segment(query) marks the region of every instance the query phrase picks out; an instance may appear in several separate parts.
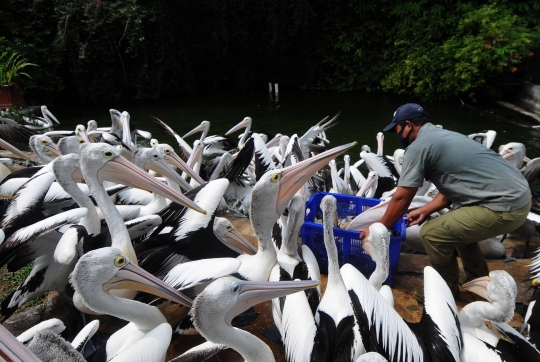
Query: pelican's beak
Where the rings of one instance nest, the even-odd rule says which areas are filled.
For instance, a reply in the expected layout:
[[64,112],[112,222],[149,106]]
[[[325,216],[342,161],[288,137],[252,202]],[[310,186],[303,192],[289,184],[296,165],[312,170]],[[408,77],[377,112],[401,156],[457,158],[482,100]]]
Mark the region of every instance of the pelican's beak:
[[4,327],[0,324],[0,359],[3,361],[13,361],[36,362],[42,361],[38,358],[19,341]]
[[154,192],[164,197],[206,215],[206,211],[201,208],[190,199],[159,180],[153,177],[122,156],[117,156],[104,164],[99,171],[98,175],[100,182],[105,180]]
[[235,132],[247,126],[249,122],[249,118],[247,117],[242,120],[242,121],[225,133],[225,136]]
[[235,250],[248,255],[254,255],[257,253],[257,249],[252,246],[239,232],[234,229],[225,234],[223,237],[226,245]]
[[30,156],[25,154],[20,150],[6,141],[0,138],[0,146],[5,149],[11,152],[16,155],[25,159],[29,159],[31,157]]
[[505,159],[509,161],[513,161],[514,157],[513,154],[505,150],[504,150],[500,152],[500,155]]
[[60,123],[54,115],[50,112],[46,106],[42,106],[41,108],[42,112],[43,115],[49,117],[58,124],[60,124]]
[[226,323],[230,325],[233,318],[253,306],[262,302],[292,294],[303,290],[317,287],[320,282],[311,280],[307,281],[289,281],[267,282],[241,281],[239,279],[240,289],[236,303],[227,313],[225,317]]
[[526,156],[524,156],[523,159],[524,162],[529,162],[532,160]]
[[85,142],[90,143],[91,143],[90,139],[88,138],[86,130],[81,130],[83,131],[79,131],[78,134]]
[[374,177],[369,177],[368,175],[368,177],[362,185],[356,196],[364,196],[370,188],[374,186],[375,181]]
[[[190,167],[175,153],[172,153],[165,155],[164,159],[168,162],[174,166],[187,173],[187,174],[201,185],[205,183],[205,181]],[[191,186],[190,189],[192,189]]]
[[115,289],[131,289],[149,293],[186,306],[191,308],[193,301],[186,296],[143,269],[129,262],[120,269],[119,269],[115,276],[103,285],[103,289],[107,291]]
[[345,145],[336,147],[310,158],[293,165],[287,167],[281,170],[281,176],[279,188],[279,192],[277,201],[276,210],[279,216],[283,213],[289,201],[300,188],[317,172],[331,160],[354,146],[358,143],[354,142]]
[[464,284],[463,283],[463,288],[480,296],[485,299],[489,301],[491,301],[487,294],[487,288],[489,283],[491,279],[489,276],[485,276],[473,280]]
[[200,125],[196,127],[192,130],[183,136],[182,138],[185,138],[198,132],[202,132],[205,128],[204,124],[201,123]]
[[0,199],[12,199],[15,197],[12,195],[0,194]]
[[84,179],[80,166],[74,170],[72,174],[72,178],[75,182],[75,180],[80,180]]
[[265,146],[268,148],[274,147],[278,145],[280,140],[282,136],[283,135],[278,133],[273,139],[268,142],[267,142]]
[[170,165],[163,159],[159,159],[146,164],[145,165],[146,168],[164,176],[168,178],[176,183],[186,191],[193,189],[176,171],[172,169]]
[[50,143],[43,148],[53,154],[53,156],[60,156],[61,154],[56,144],[52,143]]

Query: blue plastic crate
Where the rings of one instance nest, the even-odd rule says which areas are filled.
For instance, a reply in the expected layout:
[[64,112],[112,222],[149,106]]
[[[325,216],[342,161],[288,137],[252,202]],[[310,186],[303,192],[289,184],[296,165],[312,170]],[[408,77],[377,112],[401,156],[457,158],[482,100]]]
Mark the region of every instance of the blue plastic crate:
[[[306,205],[307,216],[301,229],[302,243],[310,248],[318,261],[321,273],[328,274],[328,261],[326,249],[324,243],[323,225],[314,222],[318,211],[321,216],[320,204],[323,197],[327,195],[335,196],[337,203],[337,212],[339,217],[355,216],[380,203],[381,199],[366,198],[340,194],[320,193],[312,194]],[[338,253],[339,266],[347,263],[353,264],[368,279],[375,269],[375,264],[369,255],[361,248],[360,232],[333,227]],[[401,249],[401,244],[406,234],[406,222],[401,218],[391,229],[389,252],[390,270],[385,284],[393,286]]]

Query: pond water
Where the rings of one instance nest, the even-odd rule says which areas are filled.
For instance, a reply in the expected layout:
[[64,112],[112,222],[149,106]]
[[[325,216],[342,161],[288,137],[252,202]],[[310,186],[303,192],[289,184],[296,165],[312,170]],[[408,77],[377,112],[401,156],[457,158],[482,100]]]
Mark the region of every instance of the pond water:
[[[222,134],[249,115],[253,120],[252,130],[265,130],[271,133],[282,133],[290,136],[295,133],[301,135],[310,127],[325,117],[341,112],[340,123],[327,132],[327,136],[331,142],[331,147],[354,141],[367,145],[376,150],[376,134],[389,123],[396,108],[402,104],[413,101],[409,98],[392,95],[357,93],[342,93],[319,91],[285,91],[281,90],[278,107],[270,100],[267,92],[247,94],[228,94],[182,98],[167,102],[123,103],[89,107],[49,107],[62,124],[56,129],[74,129],[78,123],[87,124],[88,120],[95,119],[100,127],[109,126],[111,122],[108,110],[113,108],[130,113],[132,122],[139,128],[151,132],[159,141],[176,147],[176,142],[172,137],[163,134],[151,121],[151,115],[160,118],[182,136],[204,120],[211,121],[210,134]],[[531,127],[538,124],[535,120],[494,104],[475,104],[467,107],[453,102],[427,103],[417,101],[431,114],[434,124],[440,124],[445,128],[465,134],[474,133],[489,129],[498,132],[492,149],[497,150],[500,145],[511,141],[525,143],[529,158],[540,157],[540,131]],[[393,150],[400,146],[394,134],[385,134],[385,154],[393,154]],[[359,160],[360,146],[348,151],[353,161]],[[186,140],[191,143],[201,135],[193,135]],[[237,137],[240,132],[232,136]]]

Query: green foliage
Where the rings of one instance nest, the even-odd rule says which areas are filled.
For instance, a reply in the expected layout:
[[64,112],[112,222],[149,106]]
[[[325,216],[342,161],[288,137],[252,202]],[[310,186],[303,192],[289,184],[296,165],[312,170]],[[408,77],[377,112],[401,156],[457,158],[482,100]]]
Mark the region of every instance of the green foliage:
[[[537,31],[531,31],[524,20],[516,15],[507,7],[491,3],[476,8],[469,4],[461,6],[455,16],[455,23],[451,21],[444,37],[437,37],[427,28],[430,41],[420,43],[417,35],[406,32],[404,38],[395,41],[393,45],[402,50],[402,55],[395,58],[389,72],[382,81],[383,89],[405,94],[411,94],[425,98],[446,98],[473,90],[483,86],[498,75],[514,73],[518,70],[517,66],[525,58],[529,57],[540,41]],[[413,46],[415,42],[420,46]],[[441,34],[445,33],[441,28]]]
[[[28,264],[28,265],[13,273],[8,272],[6,267],[0,268],[0,302],[2,301],[21,284],[22,284],[27,277],[31,272],[33,267],[33,263]],[[16,313],[18,313],[30,307],[38,305],[42,303],[45,299],[46,295],[35,299],[24,304],[18,309]]]
[[11,107],[0,111],[0,117],[2,117],[14,120],[22,124],[27,124],[29,123],[33,124],[38,125],[35,121],[36,121],[36,117],[33,110],[26,110],[21,107],[17,106],[13,106]]
[[445,0],[352,0],[345,1],[303,0],[286,1],[210,0],[203,2],[181,2],[165,0],[3,0],[0,5],[0,54],[18,52],[24,58],[41,66],[22,85],[26,95],[45,104],[53,97],[73,101],[75,97],[82,103],[95,103],[134,99],[176,98],[183,93],[262,89],[267,82],[279,82],[282,87],[300,87],[308,89],[387,91],[434,99],[447,98],[483,87],[502,75],[517,75],[525,79],[533,78],[530,54],[540,49],[540,3],[536,1],[481,0],[477,1]]
[[26,59],[21,57],[18,53],[14,52],[10,54],[5,53],[0,56],[0,84],[10,84],[18,78],[22,76],[26,77],[31,78],[29,74],[23,72],[23,69],[29,66],[36,66],[36,64],[30,63]]

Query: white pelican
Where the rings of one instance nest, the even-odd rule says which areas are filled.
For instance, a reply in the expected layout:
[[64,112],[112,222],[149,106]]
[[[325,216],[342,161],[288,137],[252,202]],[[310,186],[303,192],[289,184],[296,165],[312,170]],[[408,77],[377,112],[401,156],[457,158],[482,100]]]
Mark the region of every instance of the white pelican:
[[[277,262],[270,275],[269,281],[312,280],[320,280],[320,270],[316,259],[312,251],[306,245],[302,245],[302,258],[298,253],[298,234],[304,220],[305,210],[305,204],[303,198],[300,194],[295,194],[288,206],[288,221],[284,231],[281,246],[277,254]],[[283,333],[281,322],[282,310],[286,297],[272,300],[272,312],[275,326],[279,335],[275,335],[273,328],[265,333],[268,338],[279,341]],[[312,312],[314,315],[320,300],[320,287],[305,290],[305,292]]]
[[252,123],[252,118],[250,117],[245,117],[242,121],[230,129],[230,130],[225,133],[225,137],[245,127],[245,131],[238,137],[240,138],[237,147],[238,149],[242,149],[246,142],[249,137]]
[[[474,361],[540,361],[540,352],[522,337],[511,338],[512,343],[500,338],[485,325],[484,321],[490,321],[495,328],[504,331],[507,322],[513,318],[517,291],[517,286],[511,275],[502,270],[494,270],[488,276],[475,279],[465,284],[464,288],[479,295],[488,300],[488,302],[472,302],[462,308],[458,315],[464,339],[464,345],[460,355],[463,362]],[[516,337],[514,334],[508,337]]]
[[[51,162],[55,157],[61,155],[57,147],[54,143],[50,137],[43,135],[32,135],[29,140],[29,146],[40,159],[44,164]],[[51,153],[53,156],[49,155],[47,152]]]
[[327,142],[324,143],[328,143],[324,135],[324,132],[338,123],[338,119],[341,113],[342,112],[338,112],[333,118],[326,117],[308,130],[299,139],[299,144],[301,148],[303,155],[305,159],[310,156],[310,152],[319,153],[325,150],[324,146],[319,145],[319,141],[323,140]]
[[107,361],[138,361],[143,362],[164,361],[167,349],[170,343],[172,330],[162,313],[155,307],[134,301],[113,296],[109,292],[114,289],[132,289],[151,293],[183,305],[191,307],[192,301],[187,297],[132,263],[125,255],[115,248],[102,248],[89,252],[80,258],[71,276],[72,283],[76,291],[86,306],[97,313],[108,314],[131,322],[112,335],[108,340],[105,348]]
[[25,125],[27,128],[35,130],[41,130],[50,128],[54,126],[53,121],[60,124],[56,117],[51,113],[44,104],[43,106],[39,107],[39,111],[36,108],[35,113],[36,113],[40,111],[40,115],[36,114],[34,119],[32,121],[27,117],[22,117],[28,124]]
[[274,357],[269,347],[259,339],[251,334],[240,329],[231,326],[232,319],[247,308],[267,300],[284,296],[317,286],[320,282],[314,281],[264,282],[256,282],[244,281],[231,277],[226,277],[215,281],[206,288],[194,301],[192,312],[194,324],[204,338],[215,344],[235,349],[248,362],[275,362]]
[[487,130],[485,131],[468,135],[468,137],[481,144],[488,148],[491,148],[495,139],[497,134],[495,131],[491,130]]
[[234,149],[236,145],[229,138],[219,135],[207,136],[210,126],[210,121],[202,121],[200,125],[196,127],[185,135],[183,136],[184,140],[185,138],[198,132],[202,132],[200,140],[204,147],[203,155],[222,154],[229,151]]
[[153,118],[153,122],[165,133],[175,138],[180,147],[181,151],[180,155],[181,153],[182,158],[186,158],[190,156],[193,151],[191,146],[170,127],[162,121],[155,117],[151,117]]

